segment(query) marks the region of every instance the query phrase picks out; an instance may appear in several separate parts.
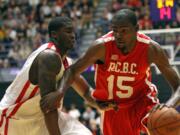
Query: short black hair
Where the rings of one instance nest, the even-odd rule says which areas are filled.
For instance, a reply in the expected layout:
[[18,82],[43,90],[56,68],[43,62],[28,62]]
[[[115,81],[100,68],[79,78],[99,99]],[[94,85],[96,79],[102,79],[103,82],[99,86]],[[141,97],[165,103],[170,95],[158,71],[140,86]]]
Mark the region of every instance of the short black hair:
[[49,22],[48,29],[49,36],[51,37],[51,33],[52,31],[56,31],[63,27],[65,27],[67,24],[72,23],[71,19],[65,16],[60,16],[62,17],[56,17],[54,18]]
[[112,20],[112,22],[113,24],[119,22],[119,21],[123,21],[124,20],[129,21],[129,23],[130,23],[134,26],[138,25],[137,24],[137,18],[135,12],[130,9],[122,9],[118,11],[114,16]]

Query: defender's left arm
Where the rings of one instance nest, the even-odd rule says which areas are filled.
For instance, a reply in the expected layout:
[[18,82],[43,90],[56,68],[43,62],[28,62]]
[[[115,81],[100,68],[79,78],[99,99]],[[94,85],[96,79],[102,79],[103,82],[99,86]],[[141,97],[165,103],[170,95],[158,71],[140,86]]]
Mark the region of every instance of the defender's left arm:
[[175,71],[170,64],[166,55],[164,51],[160,46],[159,44],[154,41],[151,41],[151,46],[150,44],[148,55],[149,63],[154,63],[158,68],[161,72],[162,74],[166,79],[172,88],[173,92],[173,93],[171,97],[166,103],[167,106],[171,106],[176,107],[180,102],[180,78],[176,72]]
[[74,81],[71,86],[72,86],[75,91],[91,106],[97,109],[102,111],[106,111],[112,109],[116,109],[117,107],[116,103],[112,102],[112,101],[110,102],[106,101],[108,102],[103,101],[105,102],[100,103],[95,100],[92,96],[91,94],[94,90],[88,83],[83,76],[79,75],[77,75],[74,80]]
[[93,107],[97,108],[97,105],[94,99],[92,98],[91,93],[93,89],[91,88],[93,87],[90,87],[86,80],[80,75],[79,77],[78,74],[75,78],[74,82],[72,84],[73,89],[85,100]]

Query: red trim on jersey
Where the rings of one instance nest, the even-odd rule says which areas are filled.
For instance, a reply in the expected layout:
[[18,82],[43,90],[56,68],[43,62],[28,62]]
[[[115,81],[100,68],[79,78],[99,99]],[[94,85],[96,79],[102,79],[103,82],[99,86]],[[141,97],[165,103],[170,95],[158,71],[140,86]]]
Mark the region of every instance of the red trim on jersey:
[[20,102],[24,96],[26,92],[26,91],[30,85],[30,81],[27,81],[24,86],[19,96],[18,97],[15,102],[16,103]]
[[6,119],[6,120],[4,132],[4,135],[7,135],[8,133],[8,128],[9,122],[9,118]]
[[8,109],[7,108],[3,110],[1,115],[0,126],[1,127],[4,120],[3,116],[5,116]]
[[17,112],[20,107],[25,101],[24,101],[22,102],[21,102],[17,104],[9,115],[8,118],[10,118]]
[[53,46],[55,46],[56,50],[56,53],[57,51],[60,55],[60,50],[53,42],[49,42],[48,45],[48,49],[49,49]]
[[17,112],[20,107],[25,101],[22,102],[16,105],[12,111],[9,115],[6,120],[4,132],[4,135],[7,135],[8,131],[9,122],[9,118],[10,118]]
[[31,93],[28,99],[32,98],[37,92],[39,87],[37,86],[36,86]]
[[[60,54],[60,49],[57,47],[56,46],[53,42],[49,42],[48,45],[49,50],[52,46],[55,46],[56,50],[56,52]],[[66,57],[63,61],[63,64],[65,68],[66,70],[69,66],[67,59]]]
[[67,59],[66,57],[63,61],[64,68],[67,69],[69,66],[69,64]]
[[53,42],[49,42],[48,45],[47,49],[48,48],[49,49],[54,45]]
[[[48,49],[52,49],[51,48],[53,45],[56,49],[56,52],[60,54],[60,50],[53,42],[49,42],[48,45]],[[69,66],[67,58],[66,57],[63,61],[63,64],[65,68],[66,70]]]
[[[15,102],[16,103],[20,102],[25,94],[25,93],[28,88],[30,84],[30,81],[27,81],[24,86],[21,92],[17,98]],[[1,115],[0,128],[2,125],[4,120],[3,117],[5,116],[8,109],[7,107],[6,109],[4,109]]]
[[[34,88],[29,97],[27,100],[21,102],[20,101],[21,101],[23,97],[28,89],[30,84],[30,81],[27,81],[26,84],[25,84],[23,89],[21,93],[17,99],[18,100],[15,100],[20,102],[20,103],[17,104],[7,118],[6,121],[4,132],[4,135],[7,135],[8,131],[9,119],[10,118],[14,115],[15,115],[18,110],[24,102],[33,97],[37,92],[39,87],[37,86]],[[24,94],[22,94],[23,92]]]
[[149,37],[144,34],[137,32],[137,36],[144,39],[149,40],[150,40],[150,37]]

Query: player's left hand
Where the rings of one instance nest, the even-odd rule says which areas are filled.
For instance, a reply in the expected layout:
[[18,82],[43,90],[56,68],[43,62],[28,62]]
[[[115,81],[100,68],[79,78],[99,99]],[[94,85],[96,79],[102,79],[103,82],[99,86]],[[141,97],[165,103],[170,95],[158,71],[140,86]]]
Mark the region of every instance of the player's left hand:
[[62,94],[58,91],[54,91],[56,92],[52,92],[42,97],[40,101],[40,107],[43,112],[43,113],[47,113],[60,107],[60,102],[63,96],[63,94]]
[[102,111],[106,111],[114,109],[116,111],[120,110],[119,109],[119,108],[116,102],[112,101],[96,101],[99,109]]

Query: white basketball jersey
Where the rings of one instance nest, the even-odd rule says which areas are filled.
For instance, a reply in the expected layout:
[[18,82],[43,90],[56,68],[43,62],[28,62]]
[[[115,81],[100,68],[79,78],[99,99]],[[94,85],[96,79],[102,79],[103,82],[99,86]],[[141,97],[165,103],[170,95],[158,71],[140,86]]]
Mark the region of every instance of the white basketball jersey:
[[[32,64],[35,59],[38,55],[39,54],[46,49],[51,49],[55,51],[57,51],[55,46],[54,44],[50,42],[45,44],[40,47],[29,56],[23,67],[19,73],[11,84],[7,89],[4,96],[1,101],[0,104],[0,110],[2,110],[11,106],[17,104],[24,102],[29,99],[39,94],[40,92],[39,88],[37,85],[33,85],[29,80],[29,71]],[[62,77],[64,70],[65,69],[63,64],[62,63],[61,69],[57,77],[59,79]],[[61,57],[60,58],[61,60]]]
[[[3,98],[0,103],[0,135],[49,135],[44,119],[44,116],[40,108],[40,91],[38,85],[33,85],[29,80],[29,71],[32,64],[35,59],[38,55],[40,53],[46,49],[51,49],[55,51],[57,51],[56,47],[51,43],[48,43],[43,45],[38,49],[31,54],[24,65],[22,69],[17,76],[10,86],[8,88]],[[60,111],[61,107],[58,110],[58,124],[62,135],[92,135],[92,133],[83,125],[75,119],[74,119]],[[61,78],[66,67],[72,63],[68,57],[65,61],[62,61],[60,56],[61,63],[62,62],[63,63],[60,70],[59,74],[56,77],[57,81]]]

